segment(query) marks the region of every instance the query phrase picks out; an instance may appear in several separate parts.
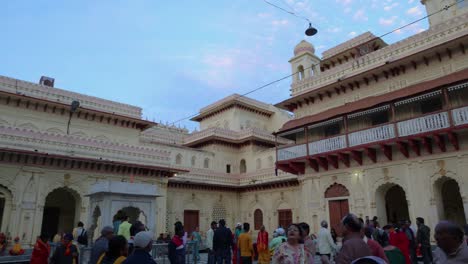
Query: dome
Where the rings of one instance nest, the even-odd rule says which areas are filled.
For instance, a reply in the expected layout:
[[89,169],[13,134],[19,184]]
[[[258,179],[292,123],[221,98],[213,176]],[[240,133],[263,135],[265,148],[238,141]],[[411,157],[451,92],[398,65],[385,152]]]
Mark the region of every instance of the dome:
[[294,55],[296,56],[303,53],[308,52],[315,54],[315,50],[313,46],[308,42],[304,40],[302,40],[299,44],[298,43],[294,49]]

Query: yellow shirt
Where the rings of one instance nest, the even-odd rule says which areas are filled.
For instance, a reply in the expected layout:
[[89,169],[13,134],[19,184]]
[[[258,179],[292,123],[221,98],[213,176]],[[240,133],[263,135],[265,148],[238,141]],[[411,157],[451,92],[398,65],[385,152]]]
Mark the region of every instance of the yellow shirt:
[[238,241],[237,245],[240,250],[240,255],[243,257],[251,257],[253,252],[253,248],[252,239],[249,233],[243,233],[238,237]]
[[130,232],[131,224],[127,221],[125,221],[120,224],[118,232],[118,235],[122,235],[123,236],[128,240],[130,239]]

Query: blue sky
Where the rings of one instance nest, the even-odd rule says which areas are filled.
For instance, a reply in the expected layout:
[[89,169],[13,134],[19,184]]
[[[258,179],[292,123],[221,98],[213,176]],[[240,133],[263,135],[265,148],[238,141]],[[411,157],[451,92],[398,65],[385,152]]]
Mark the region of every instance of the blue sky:
[[[294,46],[304,38],[312,43],[320,56],[321,52],[368,30],[375,34],[380,35],[425,15],[425,7],[417,0],[269,0],[274,4],[293,10],[310,19],[319,32],[315,37],[304,36],[307,22],[276,9],[261,0],[187,0],[171,1],[149,0],[3,0],[0,4],[1,13],[0,22],[2,62],[0,66],[0,74],[37,83],[41,75],[54,77],[56,87],[143,107],[143,117],[156,121],[171,122],[195,113],[202,107],[233,93],[243,93],[291,73],[288,61],[292,56]],[[289,97],[290,78],[248,96],[273,104]],[[393,43],[428,28],[427,20],[383,38],[388,43]],[[185,120],[178,125],[194,128],[198,124]]]

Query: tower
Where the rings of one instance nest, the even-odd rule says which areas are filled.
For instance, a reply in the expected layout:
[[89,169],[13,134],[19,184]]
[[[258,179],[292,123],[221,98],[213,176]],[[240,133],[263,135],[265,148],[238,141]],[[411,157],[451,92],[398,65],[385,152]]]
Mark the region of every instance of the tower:
[[296,73],[293,78],[293,83],[295,83],[306,78],[319,74],[320,70],[320,60],[315,54],[315,50],[313,46],[309,42],[302,40],[294,49],[294,57],[289,60],[292,68],[292,73]]
[[[421,0],[421,3],[425,6],[427,14],[435,14],[429,17],[429,21],[430,27],[432,27],[440,23],[444,22],[453,17],[459,15],[468,11],[468,4],[466,0],[457,3],[457,0]],[[448,6],[452,6],[447,10],[441,12],[437,12]]]

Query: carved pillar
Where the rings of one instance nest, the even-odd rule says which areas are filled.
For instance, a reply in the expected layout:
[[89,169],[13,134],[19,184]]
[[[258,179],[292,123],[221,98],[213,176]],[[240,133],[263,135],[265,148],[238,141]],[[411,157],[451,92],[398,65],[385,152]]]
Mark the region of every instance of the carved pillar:
[[154,228],[155,228],[156,234],[163,233],[165,233],[173,230],[166,230],[167,225],[166,225],[167,203],[168,179],[161,179],[158,184],[158,191],[161,196],[156,198],[156,207],[157,207],[155,211],[156,213],[156,224]]

